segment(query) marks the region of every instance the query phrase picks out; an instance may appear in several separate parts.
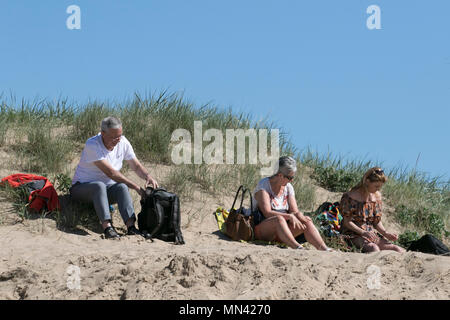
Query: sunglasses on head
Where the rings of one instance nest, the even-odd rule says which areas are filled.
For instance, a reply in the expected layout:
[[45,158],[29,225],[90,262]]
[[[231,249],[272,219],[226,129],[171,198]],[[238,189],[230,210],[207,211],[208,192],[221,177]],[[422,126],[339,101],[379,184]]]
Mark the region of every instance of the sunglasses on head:
[[384,174],[384,171],[381,169],[377,169],[373,171],[375,172],[375,173],[379,175]]

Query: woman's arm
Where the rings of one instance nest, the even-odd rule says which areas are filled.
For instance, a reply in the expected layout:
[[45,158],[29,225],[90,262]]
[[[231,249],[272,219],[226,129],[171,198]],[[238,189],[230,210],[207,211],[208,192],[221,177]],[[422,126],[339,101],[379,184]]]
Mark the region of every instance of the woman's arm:
[[289,212],[290,214],[294,214],[299,220],[301,223],[305,223],[312,220],[310,217],[302,215],[304,214],[298,210],[298,208],[296,200],[294,195],[290,194],[288,198]]
[[365,231],[361,228],[359,228],[356,224],[351,221],[351,219],[345,216],[344,215],[342,223],[345,228],[359,235],[360,236],[362,236]]
[[363,238],[369,241],[373,242],[377,242],[380,238],[374,233],[369,231],[365,231],[365,230],[359,227],[347,217],[345,215],[343,218],[343,224],[345,228],[352,231]]
[[[297,229],[298,228],[304,231],[305,227],[301,221],[296,217],[295,212],[287,213],[283,213],[275,211],[271,209],[270,200],[268,193],[264,190],[259,190],[261,191],[256,192],[255,197],[258,203],[258,207],[262,214],[267,218],[275,216],[280,216],[284,218],[287,222],[291,224],[293,228]],[[296,210],[297,208],[295,203]]]
[[394,241],[398,240],[398,235],[396,234],[391,233],[387,232],[381,222],[381,221],[374,225],[374,226],[376,230],[380,232],[381,236],[382,235],[389,240]]
[[300,213],[298,209],[297,203],[295,198],[291,193],[288,198],[289,213],[295,213],[299,212]]
[[387,233],[384,227],[381,222],[381,221],[379,222],[375,225],[374,226],[377,231],[382,235],[385,236],[386,232]]

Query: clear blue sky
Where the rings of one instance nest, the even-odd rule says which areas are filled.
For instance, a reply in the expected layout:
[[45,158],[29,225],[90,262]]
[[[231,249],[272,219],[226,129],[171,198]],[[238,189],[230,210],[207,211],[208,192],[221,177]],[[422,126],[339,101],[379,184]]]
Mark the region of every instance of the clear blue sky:
[[[91,98],[123,100],[137,91],[144,93],[168,88],[170,92],[184,91],[186,97],[198,105],[211,101],[216,105],[252,113],[256,118],[268,115],[284,130],[291,134],[292,140],[300,149],[309,146],[324,152],[328,150],[353,158],[380,159],[388,168],[399,164],[414,167],[420,153],[418,169],[434,176],[443,174],[449,177],[450,149],[449,121],[450,117],[450,22],[450,0],[395,0],[347,0],[343,1],[257,0],[153,0],[38,1],[2,0],[0,6],[0,92],[30,99],[37,97],[52,99],[62,96],[81,102]],[[66,27],[67,7],[74,4],[81,8],[81,30],[70,30]],[[369,30],[366,25],[368,6],[373,4],[381,7],[381,30]]]

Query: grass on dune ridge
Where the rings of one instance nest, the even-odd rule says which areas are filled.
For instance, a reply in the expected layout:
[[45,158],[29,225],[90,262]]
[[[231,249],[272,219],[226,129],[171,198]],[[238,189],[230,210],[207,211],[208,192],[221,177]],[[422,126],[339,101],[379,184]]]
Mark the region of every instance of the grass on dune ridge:
[[[81,152],[86,139],[98,133],[101,119],[109,115],[116,115],[123,121],[124,134],[132,144],[139,158],[149,162],[171,165],[171,137],[174,130],[181,128],[188,130],[193,138],[194,121],[202,121],[204,133],[209,128],[220,129],[224,134],[226,129],[276,129],[276,124],[266,119],[255,121],[250,114],[238,113],[209,104],[198,107],[179,94],[164,91],[144,97],[137,93],[126,101],[118,103],[93,101],[80,106],[62,98],[53,101],[43,100],[27,101],[23,99],[19,101],[14,97],[7,99],[0,95],[0,148],[15,154],[18,161],[10,168],[22,172],[31,172],[47,176],[54,181],[60,191],[66,190],[72,174],[67,164]],[[396,221],[409,230],[405,235],[405,241],[413,239],[424,233],[431,233],[442,239],[449,236],[447,231],[450,215],[450,183],[441,177],[430,177],[413,169],[398,168],[384,168],[389,180],[383,188],[383,194],[388,204],[395,209]],[[292,155],[300,165],[299,178],[295,180],[294,185],[300,209],[306,211],[314,211],[315,193],[312,181],[317,185],[333,192],[345,192],[357,183],[367,169],[380,164],[367,160],[354,160],[331,154],[320,154],[309,149],[298,149],[286,133],[280,131],[280,155]],[[192,196],[192,181],[200,189],[213,195],[228,190],[232,196],[240,183],[253,189],[260,178],[259,171],[260,165],[241,164],[225,165],[185,164],[171,167],[170,173],[163,184],[187,200]],[[248,153],[248,142],[245,147]]]

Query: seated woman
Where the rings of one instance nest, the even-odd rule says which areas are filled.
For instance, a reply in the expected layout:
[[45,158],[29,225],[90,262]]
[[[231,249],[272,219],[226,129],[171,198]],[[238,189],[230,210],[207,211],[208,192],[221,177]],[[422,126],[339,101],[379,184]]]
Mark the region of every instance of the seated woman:
[[[364,252],[373,252],[383,250],[393,250],[399,252],[404,252],[406,251],[402,248],[388,241],[396,241],[399,237],[395,234],[387,232],[381,222],[382,208],[382,199],[379,191],[387,179],[382,169],[377,166],[368,170],[358,184],[348,192],[343,194],[340,204],[341,213],[343,217],[342,230],[342,234],[349,235],[351,241],[356,247]],[[377,230],[381,236],[377,235]]]
[[307,241],[313,245],[317,250],[334,251],[327,247],[313,223],[310,217],[306,217],[298,210],[293,187],[289,182],[293,180],[297,169],[296,162],[292,157],[284,156],[279,159],[279,168],[277,173],[272,176],[261,179],[253,193],[254,205],[255,238],[260,240],[281,242],[296,250],[304,248],[297,242],[295,238],[303,233]]

